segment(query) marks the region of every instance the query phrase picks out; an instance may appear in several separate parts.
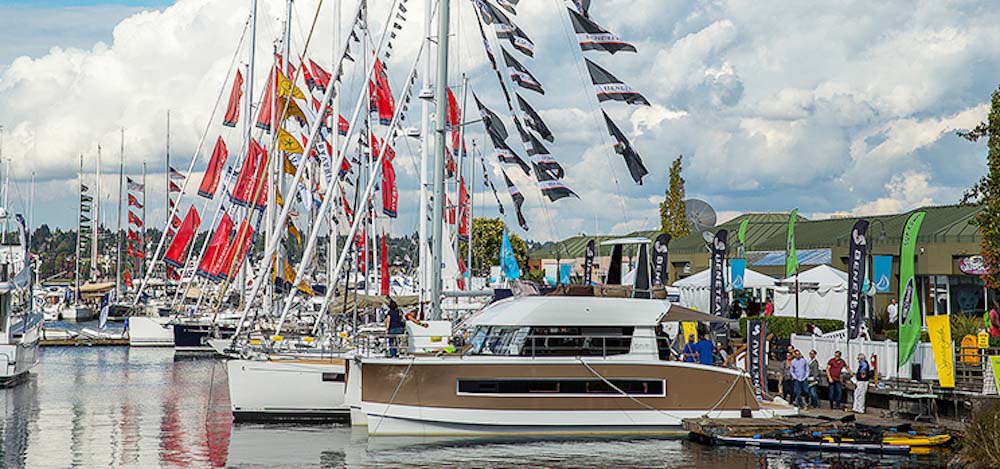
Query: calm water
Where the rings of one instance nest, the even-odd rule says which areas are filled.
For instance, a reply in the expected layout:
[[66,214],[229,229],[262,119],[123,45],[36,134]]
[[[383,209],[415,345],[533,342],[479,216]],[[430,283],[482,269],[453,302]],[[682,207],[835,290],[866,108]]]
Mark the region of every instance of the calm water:
[[126,347],[43,348],[40,364],[25,383],[12,389],[0,390],[2,406],[2,462],[4,467],[132,466],[139,467],[290,467],[368,468],[425,466],[502,468],[515,467],[590,468],[617,467],[692,467],[701,468],[931,466],[939,460],[751,452],[747,450],[711,448],[682,440],[657,439],[439,441],[379,438],[369,442],[365,433],[346,426],[292,426],[232,425],[223,361],[175,357],[171,349],[130,349]]

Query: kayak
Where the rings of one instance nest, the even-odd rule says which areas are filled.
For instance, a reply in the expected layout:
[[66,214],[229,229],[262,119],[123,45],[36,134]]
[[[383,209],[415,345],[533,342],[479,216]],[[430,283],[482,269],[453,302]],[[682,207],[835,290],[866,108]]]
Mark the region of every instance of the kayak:
[[859,452],[885,454],[908,454],[911,449],[909,445],[901,444],[890,444],[871,442],[848,441],[844,439],[837,441],[832,438],[824,438],[820,440],[806,440],[725,436],[715,436],[714,439],[718,444],[730,446],[738,446],[769,449],[810,451],[847,452]]
[[883,443],[891,445],[901,445],[914,447],[917,446],[939,446],[948,443],[951,439],[950,435],[945,434],[943,435],[921,436],[895,437],[887,437],[883,438]]

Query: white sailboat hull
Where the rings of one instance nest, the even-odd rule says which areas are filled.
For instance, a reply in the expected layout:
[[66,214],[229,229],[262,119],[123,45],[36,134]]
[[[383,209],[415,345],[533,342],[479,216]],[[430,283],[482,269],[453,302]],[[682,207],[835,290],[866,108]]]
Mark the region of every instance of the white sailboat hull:
[[233,416],[237,421],[288,420],[324,421],[334,420],[347,421],[351,412],[345,401],[345,385],[346,363],[344,359],[278,359],[274,360],[230,360],[227,364],[228,382]]
[[40,334],[40,323],[30,328],[14,344],[0,344],[0,386],[5,386],[15,384],[28,375],[28,372],[38,364],[38,354]]
[[170,323],[170,318],[134,316],[129,319],[129,345],[135,347],[174,347],[174,334],[173,327]]

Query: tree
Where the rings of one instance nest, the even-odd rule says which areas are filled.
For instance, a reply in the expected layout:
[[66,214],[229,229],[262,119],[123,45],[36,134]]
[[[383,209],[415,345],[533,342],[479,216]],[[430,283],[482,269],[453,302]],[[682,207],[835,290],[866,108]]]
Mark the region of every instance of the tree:
[[997,267],[1000,256],[1000,87],[992,96],[992,102],[987,122],[983,122],[970,131],[964,131],[957,133],[962,137],[974,142],[984,137],[988,138],[987,173],[963,195],[962,204],[982,204],[982,209],[977,215],[975,220],[983,237],[981,244],[981,253],[985,260],[988,272],[982,278],[988,288],[1000,288],[1000,272]]
[[[467,265],[471,268],[474,275],[487,275],[490,267],[499,264],[500,251],[504,222],[499,218],[474,218],[472,222],[471,235],[473,241],[472,250],[472,260],[466,259],[468,251],[468,245],[464,242],[459,243],[460,252]],[[507,232],[516,258],[524,271],[527,265],[527,250],[526,243],[517,234]]]
[[689,228],[687,222],[684,201],[685,197],[684,180],[681,175],[683,155],[679,155],[673,162],[669,171],[669,184],[664,201],[660,205],[661,232],[668,234],[674,239],[678,239],[689,234]]

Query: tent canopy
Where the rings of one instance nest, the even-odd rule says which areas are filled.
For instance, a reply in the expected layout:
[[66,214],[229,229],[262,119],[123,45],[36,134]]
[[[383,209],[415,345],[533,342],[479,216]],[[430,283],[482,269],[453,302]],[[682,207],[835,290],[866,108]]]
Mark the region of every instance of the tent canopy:
[[[847,273],[827,265],[819,265],[798,274],[798,280],[800,284],[812,284],[816,285],[820,288],[838,288],[847,286],[848,277]],[[781,284],[786,285],[794,284],[796,279],[792,276],[781,281]]]
[[692,322],[701,322],[724,323],[732,322],[732,320],[722,317],[700,312],[695,310],[683,307],[672,303],[666,314],[661,318],[660,322],[677,322],[681,321]]
[[[750,289],[755,288],[773,288],[778,280],[774,278],[748,268],[744,272],[744,288]],[[711,277],[710,269],[706,269],[702,271],[674,283],[674,287],[687,288],[710,287]],[[726,273],[726,280],[727,286],[730,282],[731,276],[730,270],[727,266]]]

